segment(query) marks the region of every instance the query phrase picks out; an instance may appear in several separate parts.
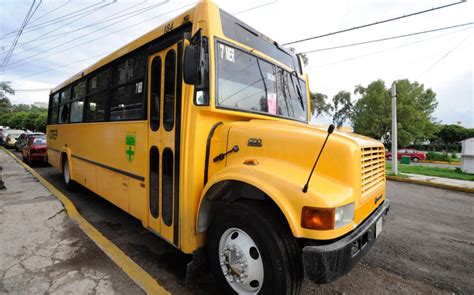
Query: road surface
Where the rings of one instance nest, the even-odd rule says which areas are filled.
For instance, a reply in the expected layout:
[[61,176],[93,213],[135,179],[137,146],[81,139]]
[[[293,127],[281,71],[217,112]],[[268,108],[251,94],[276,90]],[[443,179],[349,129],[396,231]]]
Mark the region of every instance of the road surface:
[[[369,253],[347,276],[327,285],[317,285],[305,280],[302,293],[307,294],[319,293],[324,294],[379,294],[383,293],[404,294],[422,293],[441,294],[457,293],[462,294],[474,294],[474,195],[412,184],[388,181],[387,186],[387,196],[391,201],[391,208],[388,221],[379,240]],[[210,274],[204,274],[191,286],[185,286],[185,273],[187,263],[191,260],[191,256],[183,254],[150,232],[144,229],[140,221],[134,218],[95,194],[83,188],[71,193],[64,188],[62,177],[54,168],[47,166],[33,167],[44,177],[69,197],[83,216],[151,275],[165,288],[174,294],[217,294]]]

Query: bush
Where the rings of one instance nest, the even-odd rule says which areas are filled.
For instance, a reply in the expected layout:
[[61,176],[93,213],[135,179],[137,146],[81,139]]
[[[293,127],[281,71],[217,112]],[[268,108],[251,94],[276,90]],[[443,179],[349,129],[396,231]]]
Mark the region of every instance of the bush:
[[458,159],[457,155],[455,154],[457,153],[452,153],[451,156],[452,159]]
[[450,159],[447,154],[443,153],[429,152],[427,154],[427,159],[433,161],[450,161]]

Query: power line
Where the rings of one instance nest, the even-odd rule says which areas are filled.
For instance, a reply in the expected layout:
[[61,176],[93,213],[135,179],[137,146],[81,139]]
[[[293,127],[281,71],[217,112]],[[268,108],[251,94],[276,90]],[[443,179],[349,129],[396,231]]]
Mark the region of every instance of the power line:
[[9,50],[4,58],[2,63],[0,67],[2,68],[2,72],[4,71],[12,55],[16,45],[24,29],[28,22],[41,4],[42,0],[40,0],[38,4],[34,10],[32,9],[36,6],[35,5],[36,0],[33,0],[33,1],[23,22]]
[[472,33],[471,33],[454,47],[446,52],[443,56],[436,61],[426,70],[418,77],[418,79],[425,75],[427,73],[433,68],[450,54],[456,50],[459,46],[472,36]]
[[[104,52],[100,54],[85,58],[74,62],[59,66],[43,71],[38,72],[31,74],[19,77],[18,80],[37,75],[55,70],[59,69],[75,64],[91,59],[96,58],[100,56],[106,55],[111,53],[110,51],[108,52]],[[17,91],[16,89],[15,91]]]
[[[43,40],[52,38],[56,37],[58,38],[53,39],[35,46],[35,48],[44,44],[50,43],[61,38],[62,36],[69,35],[74,32],[82,30],[91,27],[120,18],[126,16],[133,14],[132,16],[123,19],[119,21],[109,25],[103,27],[91,33],[88,33],[75,38],[73,39],[76,40],[84,36],[87,36],[93,33],[111,26],[119,22],[123,21],[132,17],[146,12],[162,5],[170,1],[170,0],[163,1],[158,4],[151,5],[144,8],[133,11],[116,17],[111,17],[125,11],[129,10],[134,7],[141,5],[147,1],[139,3],[120,11],[110,15],[104,19],[98,22],[87,25],[79,28],[64,32],[54,35],[46,37],[43,35],[39,38],[32,39],[20,44],[18,47],[22,47],[27,44],[32,43]],[[51,32],[57,31],[53,30],[45,34],[47,35]],[[135,13],[140,12],[142,13],[135,14]]]
[[60,5],[48,12],[36,18],[31,21],[30,20],[30,25],[31,24],[38,21],[40,19],[44,17],[61,8],[65,6],[70,3],[71,3],[71,0],[67,0],[69,1]]
[[474,24],[474,22],[471,22],[467,23],[456,25],[440,28],[423,31],[412,33],[395,36],[378,39],[373,40],[354,43],[343,45],[341,45],[330,47],[318,49],[302,52],[305,54],[313,53],[330,50],[343,48],[361,45],[379,42],[408,37],[423,34],[450,29]]
[[[84,8],[78,10],[61,16],[44,22],[30,27],[25,30],[25,32],[33,31],[44,27],[53,24],[75,17],[82,14],[90,12],[92,9],[91,10],[86,10],[92,8],[105,2],[105,0],[101,0],[99,3],[93,4]],[[8,38],[18,32],[19,31],[14,31],[5,34],[1,36],[0,35],[0,39],[3,39]],[[84,10],[88,11],[82,12]]]
[[[46,56],[42,57],[38,59],[34,60],[35,61],[46,58],[46,57],[60,53],[80,46],[91,42],[104,37],[105,36],[111,35],[116,33],[122,31],[149,21],[154,20],[157,18],[173,12],[177,11],[195,4],[196,3],[190,3],[192,4],[185,5],[176,9],[167,12],[157,16],[153,16],[153,17],[136,24],[127,27],[99,37],[92,40],[87,41],[72,47],[66,49],[56,53]],[[50,69],[49,70],[36,73],[18,78],[19,79],[20,79],[40,74],[46,72],[65,67],[66,67],[72,64],[68,64]],[[93,58],[102,55],[106,54],[104,53],[98,55],[84,59],[85,60]],[[81,61],[76,61],[78,62],[71,63],[74,64],[79,62]],[[15,67],[22,66],[20,65],[19,65]]]
[[453,32],[448,33],[428,38],[422,39],[417,41],[411,42],[381,50],[371,52],[361,55],[354,56],[349,58],[343,59],[328,63],[309,67],[305,70],[312,70],[312,69],[324,67],[349,61],[358,59],[373,55],[374,55],[401,48],[420,43],[430,40],[457,33],[463,31],[472,29],[472,27],[468,28],[467,28]]
[[[43,43],[42,43],[31,48],[29,49],[37,48],[38,47],[51,42],[58,39],[62,36],[68,34],[68,32],[65,32],[51,36],[47,37],[50,33],[57,32],[57,28],[47,32],[43,34],[39,37],[35,38],[19,44],[20,45],[16,48],[21,48],[28,44],[38,41],[55,37],[56,36],[61,36],[57,38]],[[94,10],[86,13],[85,15],[82,15],[71,21],[67,23],[62,25],[62,27],[66,27],[72,23],[82,19],[91,15],[97,12],[101,9],[117,2],[111,2],[111,3],[101,6]],[[21,53],[28,51],[28,47],[26,50],[21,51]],[[142,2],[137,5],[140,5],[145,2]],[[71,31],[77,31],[77,29],[73,30]],[[121,12],[124,10],[120,11]]]
[[[52,50],[67,44],[74,42],[83,37],[89,36],[94,33],[99,31],[105,28],[121,22],[125,20],[140,14],[145,12],[141,12],[118,21],[104,27],[88,33],[82,35],[71,40],[52,47],[45,50],[41,51],[12,63],[13,67],[9,67],[9,69],[15,68],[23,65],[31,63],[35,61],[43,59],[49,56],[57,54],[77,47],[91,42],[107,36],[127,29],[150,20],[156,19],[156,18],[167,14],[182,8],[178,8],[178,9],[165,13],[161,15],[155,16],[143,22],[135,24],[119,30],[101,36],[96,38],[76,45],[57,52],[52,54],[46,55],[42,57],[33,60],[28,60],[33,57],[34,57]],[[161,5],[163,5],[168,2],[162,2]],[[19,63],[26,60],[30,61],[23,62],[25,63]],[[186,5],[185,7],[190,5]]]
[[263,7],[271,5],[276,3],[280,0],[276,0],[271,2],[266,3],[256,6],[246,9],[243,10],[235,13],[232,14],[235,15],[236,15],[247,12]]
[[456,5],[466,2],[466,0],[461,0],[463,1],[456,2],[449,4],[432,8],[430,9],[420,11],[392,18],[384,20],[363,25],[358,26],[337,31],[311,37],[289,42],[282,44],[284,46],[302,42],[329,36],[338,34],[355,30],[368,27],[385,23],[409,17],[426,13]]

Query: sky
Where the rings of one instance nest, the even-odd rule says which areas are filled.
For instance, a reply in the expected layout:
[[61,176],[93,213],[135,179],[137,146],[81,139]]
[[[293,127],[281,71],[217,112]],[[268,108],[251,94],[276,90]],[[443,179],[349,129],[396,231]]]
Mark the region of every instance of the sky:
[[[0,81],[11,81],[16,94],[8,97],[15,103],[47,102],[50,89],[98,60],[102,57],[158,26],[190,7],[195,1],[162,0],[134,1],[115,1],[43,0],[19,38],[6,68],[0,71]],[[383,79],[388,87],[397,78],[417,81],[437,94],[438,107],[433,116],[442,123],[455,124],[459,122],[465,127],[474,128],[474,107],[473,44],[474,24],[451,29],[398,39],[306,54],[310,61],[307,67],[311,91],[323,93],[331,98],[342,89],[353,93],[355,85],[367,85],[374,80]],[[221,8],[234,15],[280,44],[374,22],[456,2],[458,0],[356,0],[320,1],[286,0],[214,0]],[[391,22],[292,45],[299,52],[303,52],[457,25],[474,21],[474,2],[472,0],[455,6]],[[14,32],[20,28],[33,0],[0,0],[0,63],[4,59],[15,38]],[[323,116],[312,120],[318,123],[329,123],[332,119]],[[53,20],[65,16],[65,21]],[[120,17],[128,12],[130,18]]]

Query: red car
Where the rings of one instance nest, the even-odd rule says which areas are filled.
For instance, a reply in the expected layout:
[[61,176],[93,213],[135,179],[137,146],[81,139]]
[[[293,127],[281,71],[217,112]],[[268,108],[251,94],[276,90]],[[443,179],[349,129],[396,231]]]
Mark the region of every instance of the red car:
[[46,154],[47,156],[46,137],[44,136],[36,136],[29,138],[29,139],[26,145],[23,149],[22,151],[23,161],[31,166],[34,162],[45,162]]
[[[420,160],[426,160],[426,154],[423,152],[412,149],[401,149],[399,150],[398,151],[398,157],[396,158],[401,159],[403,155],[404,156],[409,156],[412,162],[417,162]],[[386,157],[389,161],[390,160],[392,159],[392,155],[391,152],[387,151],[386,153]]]

